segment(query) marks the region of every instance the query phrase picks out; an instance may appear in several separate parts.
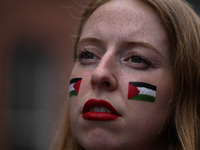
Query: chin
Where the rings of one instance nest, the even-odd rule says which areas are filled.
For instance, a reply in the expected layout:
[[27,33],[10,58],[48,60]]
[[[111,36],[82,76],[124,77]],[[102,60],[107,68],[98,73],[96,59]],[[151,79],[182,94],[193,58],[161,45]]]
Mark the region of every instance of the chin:
[[108,134],[104,133],[101,131],[95,131],[97,132],[82,134],[81,136],[79,133],[78,137],[76,137],[77,140],[82,147],[87,150],[119,150],[123,148],[120,148],[120,144],[121,145],[118,139],[116,139],[116,136],[110,135],[108,137]]
[[166,143],[164,143],[160,142],[158,145],[158,142],[156,147],[156,143],[147,142],[134,140],[131,138],[124,137],[123,135],[119,136],[121,134],[110,134],[109,136],[109,133],[102,130],[97,130],[94,132],[89,132],[82,134],[75,135],[75,137],[81,146],[86,150],[134,150],[147,150],[145,149],[152,150],[163,150],[167,149],[166,147]]
[[101,139],[96,140],[86,141],[79,144],[85,149],[88,150],[121,150],[117,144],[118,143],[113,143],[109,141],[104,139],[105,140]]

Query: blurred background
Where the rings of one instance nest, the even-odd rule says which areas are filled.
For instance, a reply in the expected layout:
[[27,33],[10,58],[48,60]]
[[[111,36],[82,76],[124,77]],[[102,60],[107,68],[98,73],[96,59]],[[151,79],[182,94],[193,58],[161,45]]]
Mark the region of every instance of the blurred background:
[[[68,94],[69,78],[73,62],[73,47],[76,30],[81,13],[90,0],[7,0],[5,1],[1,0],[0,3],[0,150],[47,150],[58,127]],[[198,14],[200,14],[200,0],[188,0],[195,9]]]
[[76,29],[82,11],[89,1],[90,0],[7,0],[5,1],[1,0],[0,3],[0,90],[0,150],[47,150],[49,147],[58,126],[64,108],[68,93],[69,78],[73,62],[73,46]]

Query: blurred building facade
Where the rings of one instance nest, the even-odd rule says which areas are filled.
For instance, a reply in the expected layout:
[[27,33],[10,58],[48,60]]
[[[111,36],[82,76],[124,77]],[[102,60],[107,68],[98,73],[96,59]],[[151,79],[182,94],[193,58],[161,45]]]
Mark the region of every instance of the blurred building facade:
[[0,150],[47,150],[49,147],[59,123],[68,94],[68,84],[73,61],[73,50],[74,36],[76,32],[76,27],[80,17],[81,11],[89,1],[87,0],[17,0],[0,1],[0,34],[0,88],[0,97]]

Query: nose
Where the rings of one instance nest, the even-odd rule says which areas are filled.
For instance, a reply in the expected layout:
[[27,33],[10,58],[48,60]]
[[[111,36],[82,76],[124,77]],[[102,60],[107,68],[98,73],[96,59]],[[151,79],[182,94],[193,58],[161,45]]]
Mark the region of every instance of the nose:
[[104,55],[101,59],[101,60],[98,65],[94,70],[92,73],[91,80],[91,85],[93,88],[94,89],[98,88],[99,89],[103,89],[109,91],[115,90],[117,86],[116,73],[116,62],[113,57],[112,54],[107,54],[109,55],[104,54]]

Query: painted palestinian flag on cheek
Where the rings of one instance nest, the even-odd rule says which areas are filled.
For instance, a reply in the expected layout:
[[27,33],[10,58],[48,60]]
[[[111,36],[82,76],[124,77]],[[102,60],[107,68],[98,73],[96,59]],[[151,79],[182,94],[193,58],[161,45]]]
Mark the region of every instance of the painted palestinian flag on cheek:
[[153,103],[155,101],[156,93],[156,86],[146,83],[140,82],[129,82],[128,93],[128,99],[131,100],[137,100],[149,102]]
[[79,88],[82,80],[82,78],[74,78],[70,80],[69,93],[70,98],[73,96],[77,96],[78,92],[79,92]]

